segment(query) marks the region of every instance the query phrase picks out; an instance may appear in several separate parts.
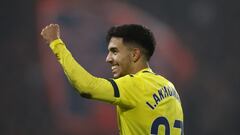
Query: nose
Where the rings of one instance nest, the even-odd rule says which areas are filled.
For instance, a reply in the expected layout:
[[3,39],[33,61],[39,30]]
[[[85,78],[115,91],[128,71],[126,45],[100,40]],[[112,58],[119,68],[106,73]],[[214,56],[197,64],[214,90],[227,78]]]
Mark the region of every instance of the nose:
[[108,63],[112,63],[113,60],[111,54],[109,52],[106,58],[106,62]]

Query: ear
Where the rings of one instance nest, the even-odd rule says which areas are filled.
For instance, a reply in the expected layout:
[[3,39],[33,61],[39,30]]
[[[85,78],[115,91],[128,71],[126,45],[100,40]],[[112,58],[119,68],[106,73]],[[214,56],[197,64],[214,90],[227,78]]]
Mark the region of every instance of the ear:
[[141,50],[138,48],[133,48],[132,53],[132,59],[135,64],[140,58],[141,56]]

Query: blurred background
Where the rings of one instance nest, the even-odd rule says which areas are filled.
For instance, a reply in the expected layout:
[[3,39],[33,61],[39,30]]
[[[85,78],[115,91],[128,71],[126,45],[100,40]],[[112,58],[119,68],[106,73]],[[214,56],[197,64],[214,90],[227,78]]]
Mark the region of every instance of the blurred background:
[[180,94],[185,116],[185,135],[239,135],[240,103],[238,97],[240,85],[239,79],[240,71],[239,55],[240,15],[239,7],[240,2],[236,0],[160,0],[156,1],[140,0],[30,0],[21,1],[10,0],[1,2],[0,7],[1,26],[0,39],[1,78],[0,93],[0,135],[7,135],[114,135],[118,134],[115,109],[113,105],[81,98],[78,94],[69,84],[55,58],[48,47],[40,37],[41,28],[50,23],[59,23],[62,31],[62,38],[73,55],[91,74],[101,77],[111,78],[110,66],[105,63],[107,48],[105,37],[108,28],[112,26],[127,23],[136,23],[145,25],[153,31],[157,40],[157,47],[154,55],[150,62],[153,70],[172,81]]

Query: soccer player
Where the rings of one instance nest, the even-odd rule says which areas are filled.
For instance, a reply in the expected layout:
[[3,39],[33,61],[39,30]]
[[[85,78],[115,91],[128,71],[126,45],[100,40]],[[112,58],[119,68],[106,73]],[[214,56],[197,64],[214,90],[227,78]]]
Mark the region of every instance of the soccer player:
[[43,29],[41,33],[42,37],[49,43],[50,47],[57,58],[71,84],[77,89],[81,96],[86,98],[103,101],[115,105],[117,109],[118,125],[120,131],[120,135],[184,135],[183,126],[183,112],[179,96],[173,84],[169,81],[160,75],[155,74],[150,68],[149,61],[155,49],[155,40],[151,31],[143,26],[135,24],[129,24],[111,27],[108,32],[106,38],[108,45],[108,54],[106,58],[106,62],[110,63],[113,75],[113,79],[107,79],[95,77],[89,73],[74,59],[64,43],[61,39],[59,24],[50,24]]

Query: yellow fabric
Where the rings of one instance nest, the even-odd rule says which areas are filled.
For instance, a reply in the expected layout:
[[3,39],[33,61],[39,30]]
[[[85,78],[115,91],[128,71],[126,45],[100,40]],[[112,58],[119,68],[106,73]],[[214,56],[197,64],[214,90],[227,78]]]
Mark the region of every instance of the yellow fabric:
[[[148,135],[152,134],[171,135],[181,135],[181,128],[183,128],[183,113],[179,96],[172,83],[167,80],[161,76],[154,73],[148,68],[144,69],[133,75],[127,75],[123,77],[117,79],[113,79],[111,83],[107,79],[99,78],[95,77],[90,74],[81,66],[75,61],[71,54],[67,49],[61,39],[57,39],[50,44],[50,47],[56,56],[70,82],[80,93],[82,95],[86,97],[103,101],[113,104],[117,106],[118,123],[119,125],[120,135]],[[119,95],[115,94],[119,92]]]
[[[119,120],[119,128],[122,135],[147,135],[151,134],[151,128],[153,125],[153,121],[155,120],[159,122],[163,122],[163,124],[155,124],[160,128],[152,131],[157,131],[157,135],[164,135],[165,131],[164,124],[169,124],[170,125],[166,125],[170,131],[165,135],[181,135],[181,128],[177,126],[175,129],[174,124],[179,122],[183,122],[183,113],[179,96],[172,83],[167,80],[161,76],[155,74],[149,69],[143,69],[143,70],[134,75],[128,75],[124,77],[115,80],[116,83],[119,89],[120,94],[120,98],[116,101],[117,105],[117,109]],[[156,119],[159,118],[159,120]]]
[[98,78],[93,76],[85,70],[82,66],[78,64],[71,54],[67,49],[65,45],[61,39],[58,39],[51,42],[50,47],[56,56],[64,71],[71,84],[78,90],[81,95],[86,97],[89,98],[95,99],[112,103],[115,101],[113,88],[112,87],[111,83],[107,80],[102,78]]

